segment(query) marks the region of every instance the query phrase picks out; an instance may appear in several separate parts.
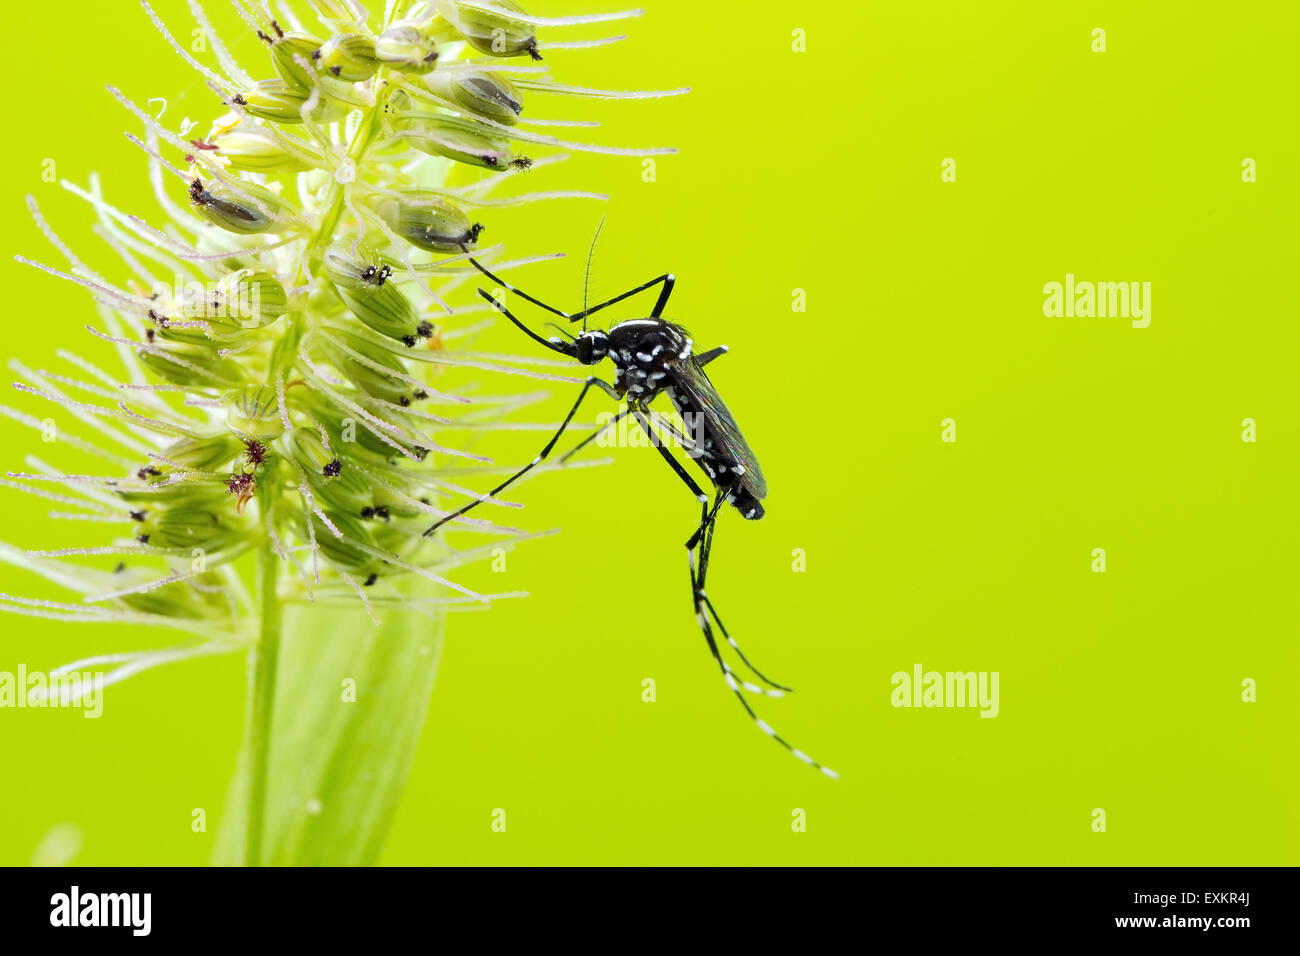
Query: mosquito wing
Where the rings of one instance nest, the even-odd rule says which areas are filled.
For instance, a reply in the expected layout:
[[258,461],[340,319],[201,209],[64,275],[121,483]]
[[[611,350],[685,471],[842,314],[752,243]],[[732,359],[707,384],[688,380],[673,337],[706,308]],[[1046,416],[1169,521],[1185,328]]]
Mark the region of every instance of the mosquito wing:
[[[739,465],[744,469],[741,483],[753,497],[760,500],[766,497],[767,485],[756,457],[743,435],[732,414],[702,368],[692,356],[671,364],[670,371],[678,412],[682,414],[693,457],[710,456],[730,465]],[[693,419],[685,418],[689,414],[695,415]]]

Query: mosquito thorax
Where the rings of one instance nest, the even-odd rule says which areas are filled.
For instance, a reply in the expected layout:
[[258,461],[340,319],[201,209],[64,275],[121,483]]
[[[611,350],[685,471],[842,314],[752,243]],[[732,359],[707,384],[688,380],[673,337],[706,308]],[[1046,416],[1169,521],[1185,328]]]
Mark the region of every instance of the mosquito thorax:
[[609,355],[618,368],[614,385],[639,399],[649,401],[667,384],[671,363],[687,360],[692,354],[693,342],[683,328],[661,319],[629,319],[609,329]]
[[609,338],[606,332],[602,330],[595,330],[581,333],[573,343],[575,358],[582,363],[589,365],[598,363],[605,358],[609,350]]

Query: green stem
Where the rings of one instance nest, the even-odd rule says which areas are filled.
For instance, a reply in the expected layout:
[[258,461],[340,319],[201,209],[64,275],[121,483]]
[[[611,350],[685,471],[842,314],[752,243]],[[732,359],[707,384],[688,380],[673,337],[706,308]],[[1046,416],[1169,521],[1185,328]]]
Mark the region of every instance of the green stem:
[[[263,864],[263,842],[265,827],[269,756],[281,630],[282,604],[277,592],[279,560],[270,540],[264,542],[259,554],[260,628],[258,640],[249,650],[250,685],[246,709],[245,747],[246,755],[246,827],[243,858],[245,865],[255,866]],[[304,276],[308,261],[319,258],[321,250],[332,241],[344,208],[345,185],[336,180],[331,187],[319,227],[300,263],[299,277]],[[379,120],[391,91],[380,73],[376,80],[375,103],[362,119],[350,145],[348,156],[358,167],[379,132]],[[302,328],[301,322],[295,318],[270,360],[270,372],[272,376],[290,363]],[[264,500],[273,500],[276,484],[269,480],[259,483],[257,495]]]
[[[379,121],[392,90],[390,85],[384,78],[381,69],[374,80],[376,92],[374,104],[362,118],[350,144],[347,156],[359,168],[367,151],[379,134]],[[303,260],[305,262],[318,260],[322,251],[333,239],[343,212],[346,186],[335,179],[326,198],[320,224]]]
[[246,743],[250,759],[247,776],[247,805],[244,864],[251,866],[262,865],[265,810],[268,787],[268,767],[280,640],[282,607],[278,592],[279,558],[270,541],[264,543],[259,553],[260,604],[261,608],[260,629],[258,640],[249,651],[252,682],[247,709]]

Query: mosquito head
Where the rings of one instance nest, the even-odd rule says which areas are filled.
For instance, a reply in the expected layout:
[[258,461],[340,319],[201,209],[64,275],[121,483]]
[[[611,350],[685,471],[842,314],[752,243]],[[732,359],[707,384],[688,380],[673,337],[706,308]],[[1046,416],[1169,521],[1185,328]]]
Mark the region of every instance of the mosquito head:
[[585,331],[575,339],[573,346],[573,355],[580,362],[587,365],[597,364],[608,355],[609,342],[607,332],[600,330]]

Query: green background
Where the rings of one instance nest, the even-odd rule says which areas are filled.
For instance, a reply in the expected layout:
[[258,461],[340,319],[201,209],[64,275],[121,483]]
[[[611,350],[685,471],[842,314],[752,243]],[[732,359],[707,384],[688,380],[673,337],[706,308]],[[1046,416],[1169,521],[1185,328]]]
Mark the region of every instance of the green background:
[[[610,192],[611,202],[540,205],[485,220],[516,254],[567,250],[570,258],[518,273],[536,295],[575,308],[592,231],[605,214],[592,285],[608,295],[670,269],[679,279],[669,312],[704,344],[732,347],[710,371],[759,454],[771,488],[765,521],[721,520],[709,593],[753,660],[799,692],[761,710],[784,735],[843,774],[836,783],[802,767],[755,731],[721,683],[690,613],[682,546],[697,510],[650,449],[618,449],[611,465],[540,477],[518,489],[526,525],[565,531],[512,552],[503,575],[479,567],[462,580],[532,597],[453,619],[417,761],[383,863],[1295,864],[1300,856],[1296,782],[1298,412],[1295,247],[1297,185],[1295,18],[1276,5],[1100,4],[708,4],[653,0],[621,46],[553,56],[560,80],[616,88],[694,87],[687,98],[639,103],[540,101],[536,114],[600,118],[600,142],[680,147],[646,183],[637,158],[583,157],[547,173],[546,183]],[[111,689],[100,721],[62,710],[0,711],[0,863],[23,864],[54,824],[81,828],[80,864],[201,864],[207,859],[242,727],[243,660],[233,655],[163,668]],[[85,207],[39,177],[44,158],[77,183],[98,168],[110,197],[131,210],[151,209],[143,161],[120,131],[138,127],[102,90],[106,81],[206,124],[220,109],[131,1],[63,4],[56,22],[3,34],[10,88],[2,183],[6,251],[56,261],[22,207],[26,192],[93,263],[108,266]],[[59,346],[100,355],[82,328],[94,313],[79,291],[5,261],[5,352],[41,368]],[[41,668],[163,637],[5,617],[0,669]],[[925,669],[999,671],[1001,714],[890,707],[891,673]],[[1042,286],[1070,272],[1080,279],[1152,282],[1153,321],[1044,318]],[[3,537],[28,547],[75,540],[83,529],[50,528],[42,503],[8,492]],[[2,421],[7,468],[42,449],[33,433]],[[538,435],[490,439],[500,461],[528,460]],[[256,75],[270,72],[257,40],[241,32],[232,49]],[[41,582],[4,567],[0,591],[43,594]],[[506,326],[489,336],[491,348],[528,353],[529,343]],[[616,7],[547,1],[528,5],[542,16]],[[182,1],[157,6],[178,31],[190,23]],[[562,414],[571,393],[559,388],[535,421]],[[194,807],[208,810],[208,833],[190,831]],[[1257,160],[1258,183],[1241,182],[1242,158]],[[1106,548],[1107,573],[1091,573],[1092,548]],[[940,442],[942,419],[956,419],[958,442]],[[493,808],[507,810],[507,832],[490,831]],[[944,158],[956,159],[957,182],[940,182]],[[1257,681],[1258,702],[1241,702],[1243,679]],[[1106,29],[1106,53],[1091,52],[1093,28]],[[1092,832],[1092,809],[1106,809],[1107,832]],[[793,289],[807,290],[807,312],[791,311]],[[1246,417],[1257,421],[1258,442],[1240,440]],[[657,702],[642,702],[642,679],[656,680]],[[793,29],[806,30],[807,52],[791,51]],[[807,832],[791,832],[794,809],[806,810]]]

